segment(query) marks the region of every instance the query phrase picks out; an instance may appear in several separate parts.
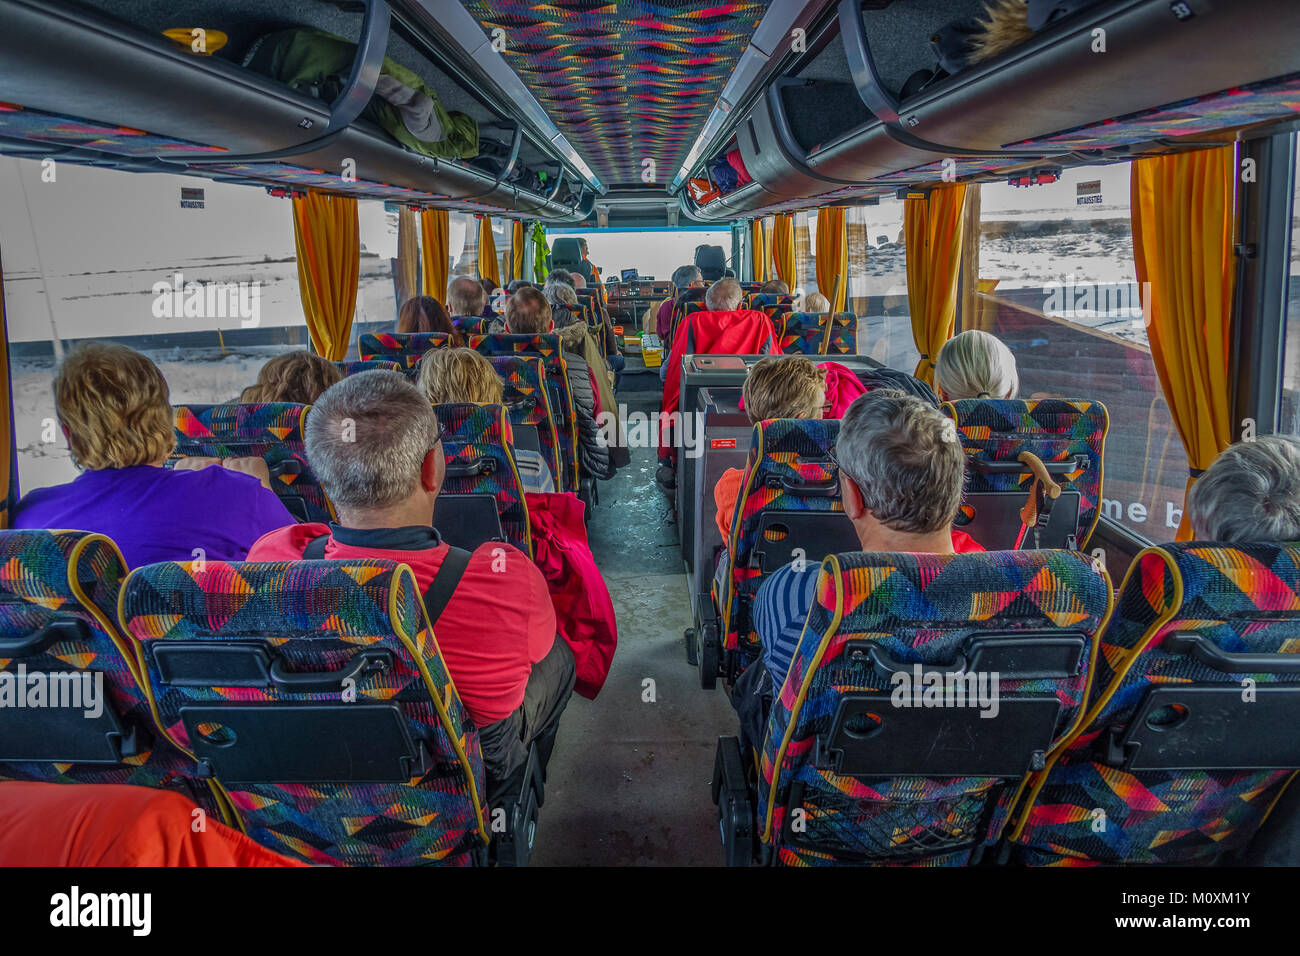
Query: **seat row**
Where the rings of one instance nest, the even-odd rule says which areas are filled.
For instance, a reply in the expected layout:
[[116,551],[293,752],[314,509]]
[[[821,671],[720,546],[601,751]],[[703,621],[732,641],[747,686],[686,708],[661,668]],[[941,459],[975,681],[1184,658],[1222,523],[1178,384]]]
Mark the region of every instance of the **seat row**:
[[[774,338],[779,351],[785,354],[857,355],[857,317],[852,313],[807,313],[794,311],[793,296],[752,293],[743,299],[739,309],[764,312],[772,322]],[[708,310],[704,300],[705,289],[686,289],[679,295],[674,307],[669,341],[675,340],[678,330],[686,327],[688,315]]]
[[[451,544],[471,549],[489,540],[506,541],[532,556],[527,506],[511,443],[507,438],[508,410],[498,405],[449,404],[433,406],[444,431],[442,442],[447,465],[435,519],[436,525]],[[300,522],[330,522],[336,515],[306,456],[305,427],[311,406],[288,403],[249,403],[218,405],[186,405],[174,407],[176,442],[172,460],[188,457],[261,457],[267,464],[273,490],[290,513]],[[505,358],[505,365],[526,364],[523,360]],[[545,420],[536,429],[540,436]]]
[[818,569],[817,596],[784,686],[776,692],[760,753],[743,753],[736,737],[719,739],[713,786],[727,863],[957,865],[1004,862],[1032,865],[1229,864],[1246,849],[1300,767],[1294,732],[1300,708],[1300,549],[1290,544],[1221,544],[1209,542],[1164,545],[1143,550],[1128,572],[1116,601],[1104,569],[1077,552],[1039,550],[951,555],[841,553],[828,556]]
[[211,814],[279,853],[313,863],[339,865],[525,863],[543,791],[534,753],[520,782],[489,808],[477,733],[450,680],[410,568],[382,560],[160,563],[127,571],[117,546],[103,535],[72,531],[0,531],[0,684],[24,698],[0,709],[0,779],[74,783],[115,783],[178,789]]

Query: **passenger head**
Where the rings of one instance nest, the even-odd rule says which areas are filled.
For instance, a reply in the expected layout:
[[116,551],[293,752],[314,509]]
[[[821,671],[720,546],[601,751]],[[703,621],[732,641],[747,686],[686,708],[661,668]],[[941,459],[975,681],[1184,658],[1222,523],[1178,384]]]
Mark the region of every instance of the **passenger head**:
[[528,287],[535,287],[534,285],[526,280],[518,279],[511,280],[507,287],[507,292],[512,294],[521,288]]
[[478,281],[483,289],[486,296],[489,301],[499,288],[498,284],[491,278],[484,277]]
[[846,513],[853,522],[865,550],[881,550],[951,552],[951,526],[960,504],[964,478],[965,456],[951,420],[929,404],[898,390],[876,389],[858,398],[843,417],[835,453],[840,467],[840,486]]
[[578,298],[573,287],[562,282],[553,282],[548,279],[543,291],[544,295],[553,306],[558,305],[574,310],[578,308]]
[[550,332],[553,326],[551,308],[545,297],[540,291],[533,289],[521,289],[507,300],[505,315],[505,324],[508,332],[516,334],[534,334]]
[[451,335],[453,345],[461,345],[461,336],[454,326],[448,313],[435,298],[421,295],[407,300],[400,308],[397,325],[398,334],[417,333],[443,333]]
[[576,289],[575,275],[567,270],[561,269],[555,269],[548,273],[545,284],[550,285],[560,283],[567,285],[572,289]]
[[819,419],[823,417],[826,389],[826,372],[805,357],[790,355],[762,357],[749,371],[743,384],[743,396],[746,413],[752,423],[779,418]]
[[487,303],[487,294],[479,282],[468,276],[459,276],[452,280],[448,287],[447,304],[451,314],[458,316],[478,316],[482,314]]
[[313,404],[320,394],[343,378],[343,374],[334,363],[306,350],[295,350],[274,357],[265,364],[260,371],[255,384],[244,390],[240,397],[240,402],[286,402],[302,404]]
[[490,361],[475,350],[464,348],[441,348],[427,351],[420,361],[419,385],[431,404],[467,403],[484,404],[503,404],[503,383]]
[[784,281],[779,279],[767,280],[758,290],[761,294],[790,295],[790,286]]
[[673,287],[679,292],[689,288],[703,287],[704,283],[701,271],[696,265],[685,265],[679,267],[673,272],[671,280]]
[[117,343],[87,342],[69,352],[57,371],[53,385],[57,417],[66,434],[74,463],[82,469],[96,470],[163,464],[174,448],[175,441],[168,385],[157,365],[143,355]]
[[803,310],[808,313],[826,313],[830,311],[830,305],[829,301],[825,296],[818,292],[813,292],[804,297]]
[[1269,435],[1231,445],[1221,453],[1191,488],[1186,505],[1188,519],[1198,540],[1226,542],[1300,542],[1300,442],[1288,436]]
[[996,337],[981,330],[968,330],[957,335],[944,344],[935,363],[935,382],[941,399],[952,401],[977,398],[1008,399],[1018,397],[1019,383],[1015,359],[1010,350]]
[[738,308],[743,297],[743,291],[738,281],[733,278],[723,278],[712,284],[708,289],[705,295],[706,308],[711,311],[732,311]]
[[437,422],[428,398],[399,372],[376,370],[355,374],[334,385],[321,396],[306,419],[305,448],[311,467],[339,514],[342,524],[353,527],[390,527],[430,523],[445,469]]

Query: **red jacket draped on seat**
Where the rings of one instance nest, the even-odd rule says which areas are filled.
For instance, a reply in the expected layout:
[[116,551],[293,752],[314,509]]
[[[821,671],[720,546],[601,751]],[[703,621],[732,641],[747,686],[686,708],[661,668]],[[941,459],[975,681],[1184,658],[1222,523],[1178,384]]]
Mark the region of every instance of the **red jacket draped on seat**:
[[763,312],[742,309],[730,311],[706,311],[694,313],[686,317],[687,327],[675,338],[668,361],[660,420],[659,458],[670,457],[677,462],[677,449],[669,428],[667,415],[678,410],[681,380],[681,359],[686,354],[748,355],[774,353],[775,349],[772,323]]

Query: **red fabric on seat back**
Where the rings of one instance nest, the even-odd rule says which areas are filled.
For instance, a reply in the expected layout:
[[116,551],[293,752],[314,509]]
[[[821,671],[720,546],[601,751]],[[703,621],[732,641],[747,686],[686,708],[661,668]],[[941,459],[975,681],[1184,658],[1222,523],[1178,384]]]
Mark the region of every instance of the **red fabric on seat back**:
[[595,699],[607,677],[617,645],[617,626],[611,598],[588,545],[584,516],[585,505],[572,493],[525,493],[535,552],[534,560],[545,578],[555,611],[557,632],[566,640],[573,652],[576,665],[575,692],[588,699]]
[[659,458],[670,457],[677,461],[677,450],[667,432],[665,415],[677,410],[680,395],[681,373],[681,360],[690,341],[692,354],[748,355],[773,353],[775,349],[772,324],[764,313],[752,310],[695,312],[685,318],[690,325],[676,336],[669,356],[660,419]]

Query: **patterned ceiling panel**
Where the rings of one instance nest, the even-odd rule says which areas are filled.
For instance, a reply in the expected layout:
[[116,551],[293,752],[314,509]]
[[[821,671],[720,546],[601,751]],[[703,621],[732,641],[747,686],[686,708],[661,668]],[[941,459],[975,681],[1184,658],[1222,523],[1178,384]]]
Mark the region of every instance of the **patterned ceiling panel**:
[[643,184],[644,160],[653,159],[654,182],[663,186],[671,181],[764,14],[768,4],[717,0],[643,0],[613,3],[596,0],[557,0],[547,3],[512,0],[469,0],[464,4],[489,34],[495,29],[505,30],[505,57],[577,151],[606,185]]

